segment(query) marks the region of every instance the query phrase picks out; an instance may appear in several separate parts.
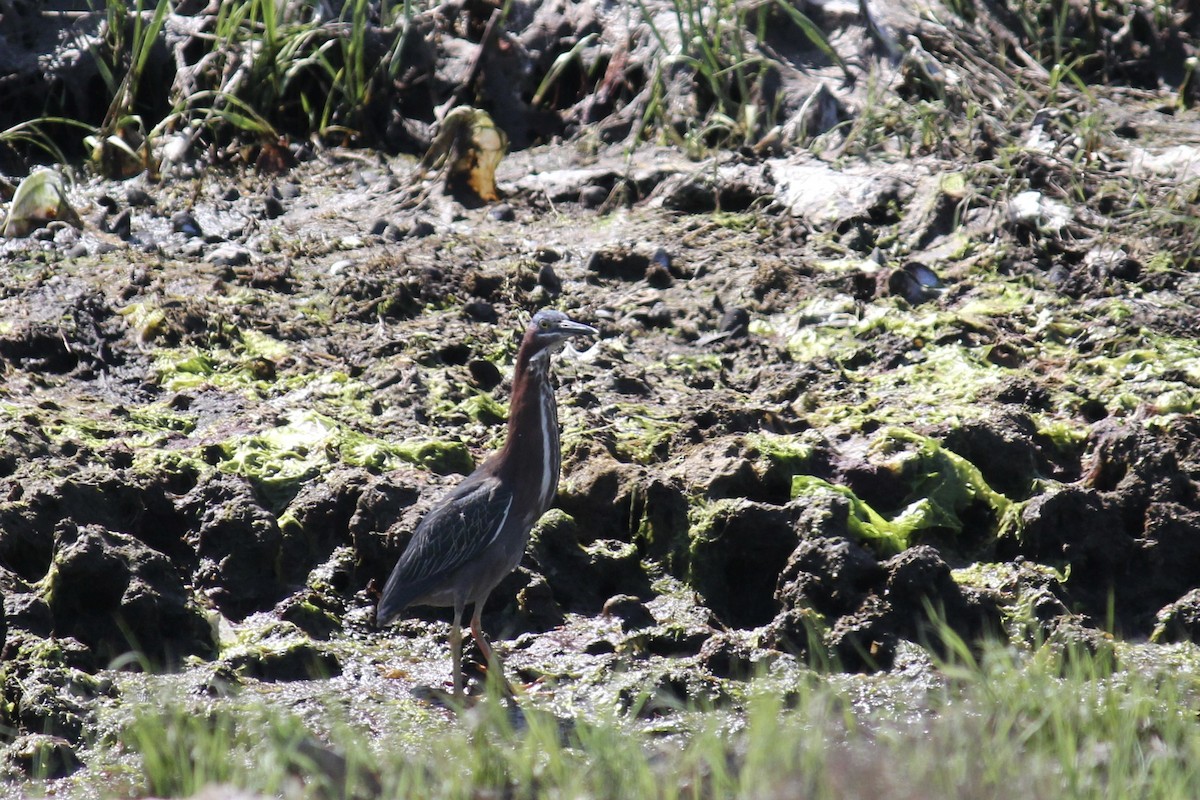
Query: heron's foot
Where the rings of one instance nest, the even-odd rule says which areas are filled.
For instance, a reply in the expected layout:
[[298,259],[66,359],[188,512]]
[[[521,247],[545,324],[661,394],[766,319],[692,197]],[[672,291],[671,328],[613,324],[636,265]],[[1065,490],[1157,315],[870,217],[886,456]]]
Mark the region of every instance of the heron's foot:
[[502,696],[506,699],[516,700],[524,695],[524,691],[514,686],[507,678],[501,663],[494,657],[491,665],[485,664],[478,665],[479,672],[484,681],[486,687],[493,683],[497,684]]
[[474,706],[478,702],[479,697],[466,694],[457,695],[452,691],[442,688],[430,686],[414,686],[411,691],[412,696],[419,701],[442,707],[456,714],[460,713]]

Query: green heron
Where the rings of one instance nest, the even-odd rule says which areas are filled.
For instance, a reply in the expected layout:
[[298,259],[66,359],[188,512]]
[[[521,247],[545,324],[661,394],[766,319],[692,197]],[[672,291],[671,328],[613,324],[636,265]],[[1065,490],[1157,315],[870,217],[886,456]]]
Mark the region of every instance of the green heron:
[[561,312],[545,309],[535,314],[526,330],[516,357],[506,440],[503,446],[432,508],[421,521],[385,585],[377,611],[377,624],[383,626],[410,605],[452,606],[455,611],[450,637],[455,698],[462,698],[462,616],[467,604],[474,604],[469,628],[488,664],[492,664],[492,652],[480,628],[481,610],[492,589],[521,562],[532,526],[551,505],[556,495],[561,457],[556,403],[550,377],[550,356],[572,336],[597,334],[593,327],[571,320]]

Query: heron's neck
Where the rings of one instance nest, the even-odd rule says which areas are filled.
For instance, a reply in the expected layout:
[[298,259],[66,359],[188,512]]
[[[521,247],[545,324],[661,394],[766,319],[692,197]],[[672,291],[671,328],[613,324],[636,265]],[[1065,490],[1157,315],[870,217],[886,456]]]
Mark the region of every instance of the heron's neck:
[[530,507],[538,509],[538,516],[552,504],[557,488],[561,458],[557,412],[553,388],[550,378],[550,352],[544,349],[535,355],[530,355],[527,347],[522,347],[515,366],[508,424],[508,436],[505,444],[506,462],[512,465],[514,478],[523,490],[530,493]]

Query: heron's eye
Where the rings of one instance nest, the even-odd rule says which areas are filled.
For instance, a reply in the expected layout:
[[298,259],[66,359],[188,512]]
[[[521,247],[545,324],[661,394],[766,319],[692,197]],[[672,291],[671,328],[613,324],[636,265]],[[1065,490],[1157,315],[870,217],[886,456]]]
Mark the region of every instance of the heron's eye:
[[543,319],[539,321],[539,327],[543,330],[548,330],[550,327],[550,321],[547,319]]

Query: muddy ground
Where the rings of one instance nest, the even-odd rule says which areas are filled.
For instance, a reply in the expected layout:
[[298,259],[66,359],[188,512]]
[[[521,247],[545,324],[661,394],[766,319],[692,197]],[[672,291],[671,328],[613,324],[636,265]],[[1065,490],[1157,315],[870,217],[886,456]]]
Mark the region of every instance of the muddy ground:
[[1108,648],[1117,639],[1163,644],[1200,638],[1200,342],[1200,277],[1179,227],[1125,224],[1133,213],[1101,196],[1193,196],[1200,179],[1196,117],[1161,94],[1096,89],[1088,107],[1112,134],[1081,149],[1078,113],[1017,115],[998,148],[857,155],[742,149],[689,160],[676,146],[608,144],[586,136],[513,150],[498,169],[500,201],[460,203],[410,155],[322,146],[281,175],[196,160],[154,180],[80,177],[69,195],[86,226],[53,225],[4,244],[0,326],[0,580],[4,593],[4,724],[14,776],[52,745],[64,772],[103,768],[111,708],[149,693],[166,674],[201,697],[260,692],[301,710],[336,692],[369,729],[388,706],[422,706],[412,690],[449,681],[445,613],[426,609],[383,632],[372,625],[377,592],[424,510],[501,442],[516,337],[534,309],[551,305],[599,328],[598,342],[555,361],[565,460],[558,504],[540,523],[521,568],[495,592],[483,616],[514,676],[563,714],[598,704],[655,717],[682,701],[719,702],[755,671],[885,673],[901,665],[925,675],[946,628],[971,643],[992,635],[1022,646]]

